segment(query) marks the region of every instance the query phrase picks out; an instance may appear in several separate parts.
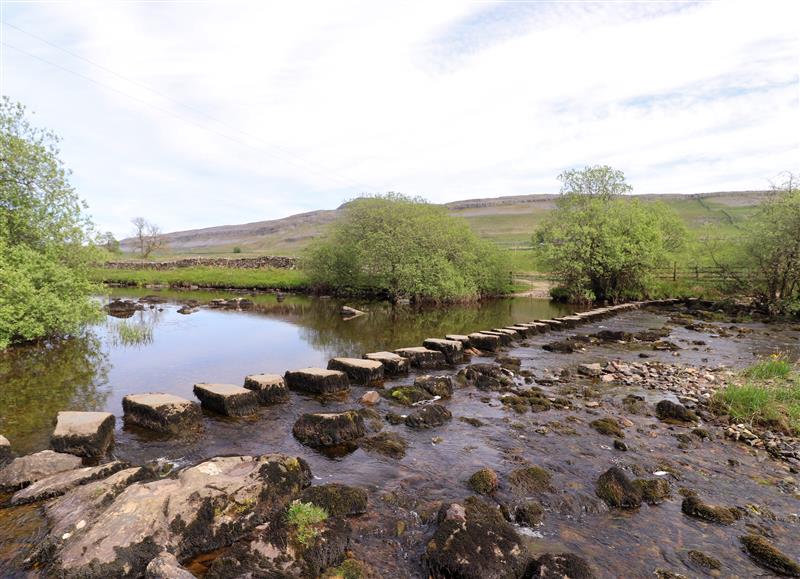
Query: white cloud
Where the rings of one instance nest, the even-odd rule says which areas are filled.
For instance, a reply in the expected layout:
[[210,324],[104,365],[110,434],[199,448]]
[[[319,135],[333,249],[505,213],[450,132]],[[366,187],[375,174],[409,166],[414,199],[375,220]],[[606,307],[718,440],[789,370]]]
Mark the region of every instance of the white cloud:
[[[439,200],[555,191],[557,175],[564,167],[605,162],[625,170],[637,192],[678,192],[762,188],[777,172],[800,166],[800,76],[797,2],[612,3],[320,2],[284,3],[240,0],[231,2],[79,2],[6,4],[5,21],[133,80],[126,80],[4,25],[3,76],[4,92],[37,112],[37,121],[62,135],[64,160],[75,170],[75,182],[101,227],[126,234],[130,217],[143,213],[169,230],[273,218],[299,211],[332,207],[363,191],[397,190]],[[103,86],[22,53],[19,49],[98,82]]]

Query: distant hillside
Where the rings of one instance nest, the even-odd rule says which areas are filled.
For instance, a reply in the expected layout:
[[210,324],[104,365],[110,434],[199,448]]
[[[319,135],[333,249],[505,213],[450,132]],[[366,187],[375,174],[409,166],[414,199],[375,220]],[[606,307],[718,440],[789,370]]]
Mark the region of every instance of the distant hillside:
[[[240,247],[243,253],[255,253],[279,255],[297,255],[314,238],[322,234],[327,226],[337,218],[340,213],[341,208],[334,210],[323,210],[293,215],[285,218],[237,225],[227,225],[165,234],[170,254],[220,254],[231,253],[234,247]],[[528,243],[532,233],[545,214],[553,208],[557,194],[538,194],[457,201],[445,204],[451,214],[465,218],[480,235],[503,245],[513,246]],[[739,223],[748,217],[761,202],[771,194],[767,191],[741,191],[685,195],[671,194],[633,196],[646,202],[661,201],[673,207],[685,221],[690,229],[696,230],[707,224],[713,224],[716,235],[734,234]],[[133,239],[122,240],[123,251],[133,251]]]

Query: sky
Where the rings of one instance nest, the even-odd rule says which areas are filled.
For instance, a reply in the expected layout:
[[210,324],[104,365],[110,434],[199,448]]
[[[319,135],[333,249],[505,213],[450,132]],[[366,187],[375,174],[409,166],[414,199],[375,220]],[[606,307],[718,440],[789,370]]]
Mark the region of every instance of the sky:
[[0,93],[27,106],[36,125],[50,128],[61,137],[61,155],[97,226],[122,238],[131,232],[131,218],[142,215],[169,231],[277,218],[304,211],[333,208],[360,194],[396,191],[440,202],[471,198],[558,192],[561,171],[601,163],[623,170],[635,193],[680,193],[764,189],[784,171],[800,169],[800,2],[767,0],[691,2],[360,1],[170,0],[26,1],[0,0]]

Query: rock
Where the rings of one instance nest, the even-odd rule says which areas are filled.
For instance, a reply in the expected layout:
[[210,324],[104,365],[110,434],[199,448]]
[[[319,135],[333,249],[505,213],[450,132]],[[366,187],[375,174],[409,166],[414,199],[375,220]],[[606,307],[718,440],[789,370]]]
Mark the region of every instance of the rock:
[[438,396],[441,398],[451,398],[454,390],[452,377],[447,375],[437,376],[426,375],[415,378],[414,386],[421,388],[433,396]]
[[642,497],[641,490],[630,481],[625,473],[617,467],[612,467],[604,473],[598,478],[596,492],[599,497],[612,507],[629,509],[632,508],[638,508],[642,502]]
[[366,314],[366,312],[357,309],[349,306],[343,305],[340,311],[340,315],[348,319]]
[[173,478],[133,483],[102,507],[97,515],[75,526],[75,532],[59,536],[49,535],[52,574],[89,579],[112,577],[138,577],[143,575],[148,564],[166,549],[181,560],[227,546],[246,534],[267,516],[278,511],[311,482],[311,474],[307,464],[300,459],[281,455],[266,455],[257,457],[243,456],[216,457],[181,471]]
[[125,396],[122,402],[125,422],[158,432],[173,434],[179,434],[197,431],[202,428],[202,415],[199,405],[177,396],[164,393],[146,393]]
[[404,438],[395,432],[382,432],[373,436],[361,439],[358,445],[363,449],[369,452],[376,452],[392,458],[399,459],[404,458],[408,444]]
[[498,349],[501,344],[499,336],[490,334],[480,333],[473,333],[468,335],[470,345],[480,350],[489,351],[494,351]]
[[311,394],[320,394],[324,395],[341,393],[350,391],[348,376],[343,372],[336,370],[332,370],[317,368],[306,368],[298,370],[286,372],[284,378],[289,389]]
[[193,389],[195,395],[201,402],[201,407],[226,416],[247,416],[257,413],[260,399],[258,392],[230,384],[217,384],[201,383],[195,385]]
[[409,414],[405,419],[405,423],[408,427],[415,428],[428,428],[440,426],[452,418],[451,412],[443,406],[438,404],[429,404]]
[[621,425],[614,419],[610,417],[604,417],[590,422],[590,426],[602,434],[620,438],[624,438],[624,431]]
[[360,401],[363,404],[372,405],[377,404],[380,400],[380,396],[378,392],[373,390],[369,390],[361,396]]
[[585,344],[569,339],[551,342],[542,346],[544,350],[557,353],[573,353],[582,350]]
[[665,399],[657,403],[656,408],[656,414],[659,419],[666,421],[689,422],[693,422],[697,420],[696,414],[681,404],[675,403],[669,400]]
[[391,352],[382,351],[380,352],[368,353],[364,355],[365,359],[377,361],[382,363],[384,367],[384,374],[388,376],[408,373],[410,365],[408,359]]
[[653,505],[660,504],[670,496],[670,487],[669,482],[665,479],[660,478],[658,479],[636,479],[632,481],[633,485],[638,488],[644,502]]
[[641,415],[645,414],[647,411],[647,405],[643,397],[638,395],[627,395],[622,402],[624,408],[632,414]]
[[[478,333],[495,336],[499,339],[499,344],[503,346],[510,346],[516,334],[516,333],[512,331],[500,330],[485,330]],[[472,335],[470,333],[470,338]]]
[[0,492],[12,492],[28,486],[37,481],[58,473],[75,469],[81,466],[81,459],[71,454],[59,453],[49,450],[16,458],[0,471]]
[[288,401],[289,397],[289,392],[282,376],[270,374],[253,374],[245,377],[244,384],[244,388],[258,392],[260,404],[269,405],[281,403]]
[[593,377],[599,377],[602,372],[602,366],[598,363],[587,363],[583,364],[580,364],[577,369],[579,374],[586,376]]
[[628,445],[624,442],[618,439],[615,439],[613,443],[614,450],[615,449],[623,452],[628,450]]
[[544,515],[544,510],[539,502],[530,500],[523,503],[516,508],[514,518],[515,522],[520,525],[532,528],[537,526],[542,522]]
[[463,505],[444,505],[439,514],[439,525],[432,538],[427,544],[424,559],[431,579],[509,579],[522,577],[526,565],[525,548],[519,536],[511,525],[504,520],[499,510],[474,497],[469,497]]
[[464,348],[468,348],[470,345],[469,336],[465,335],[457,334],[448,334],[444,337],[448,340],[458,341],[461,342]]
[[165,551],[150,561],[145,570],[145,579],[195,579],[194,575],[182,567],[180,565],[174,555]]
[[495,357],[495,362],[504,368],[514,371],[519,371],[521,366],[521,359],[517,357],[502,354]]
[[689,516],[710,522],[726,525],[730,525],[737,521],[742,516],[737,509],[712,505],[705,503],[695,496],[689,496],[684,499],[681,506],[682,512]]
[[309,502],[325,509],[329,516],[334,517],[359,515],[367,512],[368,497],[367,492],[363,489],[336,483],[314,485],[304,490],[300,496],[302,502]]
[[0,468],[12,460],[14,455],[9,440],[4,436],[0,435]]
[[800,577],[800,564],[794,561],[781,552],[770,543],[763,537],[751,534],[739,537],[745,551],[751,559],[759,565],[778,574],[793,577]]
[[497,391],[511,388],[514,386],[514,382],[507,372],[499,365],[482,363],[480,364],[472,364],[459,371],[456,379],[466,386],[474,386],[480,390]]
[[187,306],[189,305],[185,305],[180,307],[177,311],[177,313],[184,315],[189,315],[197,312],[199,309],[195,307]]
[[108,315],[119,318],[129,318],[133,316],[136,311],[141,311],[145,309],[143,305],[129,300],[116,299],[108,303],[104,308],[108,314]]
[[531,579],[537,578],[544,579],[594,579],[595,576],[587,562],[583,559],[571,553],[565,553],[557,554],[545,553],[532,561],[525,576]]
[[548,492],[552,490],[551,483],[551,476],[550,472],[543,468],[538,466],[530,466],[513,470],[508,477],[508,483],[514,493],[518,495],[528,495],[532,493],[537,493]]
[[410,347],[396,350],[395,353],[403,357],[408,359],[411,366],[423,369],[433,369],[446,367],[447,363],[446,358],[442,352],[436,350],[432,350],[424,347]]
[[421,402],[433,399],[433,395],[419,386],[415,385],[410,385],[406,386],[397,386],[390,389],[386,392],[386,396],[390,399],[395,401],[405,406],[411,406]]
[[489,495],[497,490],[499,483],[498,475],[495,471],[488,467],[484,467],[471,475],[467,482],[470,489],[479,494]]
[[697,550],[690,550],[687,554],[689,560],[697,566],[705,570],[720,571],[722,566],[719,560]]
[[13,506],[44,500],[63,495],[77,486],[99,479],[105,478],[121,470],[125,469],[128,465],[118,460],[98,466],[72,469],[50,475],[35,482],[14,494],[10,500]]
[[328,365],[328,369],[333,370],[338,370],[346,373],[351,383],[363,386],[379,385],[383,383],[384,379],[384,373],[383,364],[376,360],[353,358],[334,358],[329,361]]
[[302,443],[308,446],[317,447],[334,446],[353,441],[364,436],[366,432],[364,421],[361,415],[354,411],[348,411],[339,413],[326,413],[302,414],[295,423],[292,431],[295,437]]
[[468,417],[460,416],[459,421],[463,422],[470,425],[474,427],[480,427],[485,426],[485,423],[479,419],[472,417]]
[[443,353],[446,359],[449,364],[456,364],[462,362],[464,358],[464,348],[462,342],[456,340],[452,340],[435,338],[428,338],[423,341],[423,346],[431,350],[439,351]]
[[606,330],[602,330],[592,335],[592,336],[604,341],[627,342],[631,341],[633,338],[633,334],[629,332],[623,331]]

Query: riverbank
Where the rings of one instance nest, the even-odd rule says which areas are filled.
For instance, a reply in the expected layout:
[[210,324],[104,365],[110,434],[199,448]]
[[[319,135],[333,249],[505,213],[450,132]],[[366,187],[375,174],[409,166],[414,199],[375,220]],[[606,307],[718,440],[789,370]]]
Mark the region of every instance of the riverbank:
[[170,269],[152,269],[96,268],[91,271],[92,281],[113,285],[137,287],[160,287],[227,289],[300,291],[304,292],[311,291],[308,279],[303,270],[274,268],[252,269],[225,267],[195,266]]

